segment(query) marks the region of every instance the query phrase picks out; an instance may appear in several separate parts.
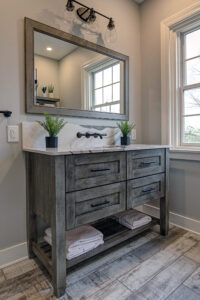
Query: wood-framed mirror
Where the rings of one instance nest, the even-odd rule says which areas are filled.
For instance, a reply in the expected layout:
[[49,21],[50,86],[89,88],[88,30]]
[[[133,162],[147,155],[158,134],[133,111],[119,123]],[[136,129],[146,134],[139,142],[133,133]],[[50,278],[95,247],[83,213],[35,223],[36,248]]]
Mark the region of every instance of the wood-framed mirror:
[[50,114],[63,115],[71,117],[77,117],[120,120],[127,120],[129,108],[129,57],[117,52],[57,29],[25,17],[25,77],[26,99],[26,112],[33,114],[42,114],[46,112]]

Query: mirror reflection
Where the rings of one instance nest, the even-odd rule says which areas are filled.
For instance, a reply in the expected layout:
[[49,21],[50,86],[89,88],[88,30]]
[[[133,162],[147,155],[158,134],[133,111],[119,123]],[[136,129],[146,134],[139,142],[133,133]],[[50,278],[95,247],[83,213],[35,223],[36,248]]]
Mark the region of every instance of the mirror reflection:
[[43,106],[82,110],[86,110],[102,112],[119,113],[124,114],[124,62],[98,53],[73,44],[36,31],[34,31],[34,104],[38,106]]

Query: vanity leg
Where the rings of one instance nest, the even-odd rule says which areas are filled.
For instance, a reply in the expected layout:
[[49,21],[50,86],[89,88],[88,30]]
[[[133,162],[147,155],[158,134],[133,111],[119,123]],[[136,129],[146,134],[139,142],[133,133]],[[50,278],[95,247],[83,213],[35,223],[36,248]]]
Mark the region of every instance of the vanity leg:
[[66,264],[65,235],[64,226],[61,231],[57,226],[57,229],[52,227],[52,271],[53,269],[52,275],[52,279],[54,290],[56,297],[60,297],[65,294],[66,284]]
[[167,235],[169,230],[169,208],[168,197],[165,197],[160,199],[160,231],[161,235]]
[[36,226],[36,215],[32,213],[31,212],[27,218],[27,236],[28,252],[28,257],[31,259],[35,257],[35,255],[32,249],[32,241],[36,241],[37,237]]
[[64,166],[64,162],[61,157],[57,157],[55,161],[55,174],[57,174],[55,177],[55,196],[53,200],[52,211],[51,223],[52,235],[52,278],[54,290],[56,297],[61,297],[65,293],[66,285],[66,246],[65,223],[65,193],[64,184],[65,178],[63,175]]
[[167,235],[169,230],[169,149],[166,149],[165,152],[165,173],[166,171],[165,178],[165,197],[161,198],[160,201],[160,233],[163,235]]
[[32,246],[32,241],[36,241],[37,235],[36,216],[33,211],[33,200],[34,194],[33,189],[34,191],[33,182],[32,163],[31,157],[28,152],[26,154],[26,202],[26,209],[27,211],[26,216],[27,216],[26,220],[27,234],[28,254],[29,258],[31,259],[35,257],[35,254],[33,253]]

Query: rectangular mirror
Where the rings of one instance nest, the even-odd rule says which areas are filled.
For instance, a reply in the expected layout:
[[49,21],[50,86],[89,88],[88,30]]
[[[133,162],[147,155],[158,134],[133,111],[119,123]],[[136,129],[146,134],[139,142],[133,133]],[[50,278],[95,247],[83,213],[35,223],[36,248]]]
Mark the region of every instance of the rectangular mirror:
[[98,118],[123,120],[128,119],[128,57],[116,52],[48,26],[32,20],[25,18],[26,46],[26,113],[43,113],[44,111],[53,114],[80,117]]

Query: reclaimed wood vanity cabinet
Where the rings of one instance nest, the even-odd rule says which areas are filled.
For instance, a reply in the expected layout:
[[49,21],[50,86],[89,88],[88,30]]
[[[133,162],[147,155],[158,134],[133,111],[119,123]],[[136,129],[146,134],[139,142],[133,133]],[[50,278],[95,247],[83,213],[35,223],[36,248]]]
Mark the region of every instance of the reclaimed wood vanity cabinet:
[[[72,267],[78,263],[110,248],[151,227],[151,223],[135,230],[130,230],[119,224],[119,232],[104,237],[105,243],[93,250],[69,261],[66,258],[65,231],[84,224],[93,223],[114,215],[119,212],[141,205],[151,200],[160,199],[160,231],[164,236],[168,233],[169,220],[168,195],[168,148],[160,146],[133,147],[129,147],[105,150],[93,153],[84,153],[80,154],[52,151],[26,150],[27,188],[27,225],[29,258],[37,256],[52,276],[53,285],[56,296],[59,297],[64,294],[66,287],[66,269]],[[52,229],[52,248],[42,240],[45,228],[44,224]]]

